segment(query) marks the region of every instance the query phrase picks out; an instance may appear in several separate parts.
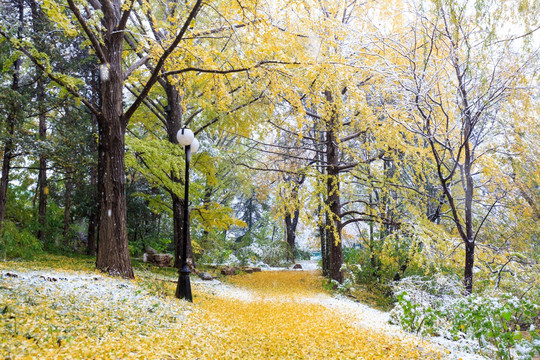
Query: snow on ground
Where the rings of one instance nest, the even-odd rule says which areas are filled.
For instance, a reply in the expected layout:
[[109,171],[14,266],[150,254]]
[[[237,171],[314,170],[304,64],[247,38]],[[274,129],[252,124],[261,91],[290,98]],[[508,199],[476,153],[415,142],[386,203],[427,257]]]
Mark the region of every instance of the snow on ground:
[[192,284],[196,287],[202,287],[201,291],[202,290],[207,292],[215,296],[220,297],[224,297],[246,302],[252,302],[258,299],[251,291],[244,289],[239,288],[231,285],[225,284],[217,280],[207,281],[202,280],[198,279],[192,279]]
[[303,270],[310,271],[316,270],[320,269],[317,261],[309,260],[304,260],[296,262],[301,265]]
[[[64,298],[75,297],[79,303],[87,303],[104,302],[104,306],[122,303],[124,308],[131,308],[140,316],[148,311],[141,312],[140,309],[154,309],[145,321],[150,322],[160,318],[159,314],[176,317],[180,324],[185,316],[195,309],[185,303],[181,308],[177,300],[151,296],[137,285],[125,280],[115,279],[97,274],[53,271],[28,271],[1,271],[0,280],[4,280],[4,284],[8,284],[10,291],[27,293],[30,289],[36,289],[49,295],[54,298],[61,292]],[[418,343],[418,337],[404,332],[397,326],[388,324],[389,314],[375,309],[342,296],[331,296],[323,293],[290,297],[282,296],[262,296],[250,290],[223,283],[217,280],[205,281],[193,278],[192,283],[197,291],[204,291],[218,297],[235,299],[244,302],[270,301],[275,302],[295,302],[309,304],[319,304],[340,315],[343,319],[360,328],[367,328]],[[446,360],[485,360],[480,356],[460,352],[456,343],[442,338],[424,338],[447,354]],[[301,262],[304,270],[316,268],[313,262]]]
[[[398,326],[389,324],[389,313],[378,310],[348,298],[341,295],[323,297],[307,299],[308,301],[318,303],[340,314],[347,319],[353,324],[361,328],[367,328],[382,332],[389,335],[402,338],[412,342],[418,342],[418,337],[412,334],[407,333]],[[458,344],[452,341],[442,338],[425,337],[423,339],[434,345],[447,354],[446,360],[486,360],[484,357],[477,355],[464,352],[460,350]]]
[[151,295],[140,287],[130,281],[108,277],[98,274],[73,272],[34,270],[28,271],[19,270],[15,271],[1,271],[0,280],[4,280],[1,284],[7,284],[2,288],[22,298],[30,298],[45,297],[54,301],[55,306],[68,309],[76,302],[80,308],[86,308],[90,311],[109,308],[121,304],[121,308],[128,312],[125,317],[132,316],[147,324],[161,322],[159,315],[166,315],[168,319],[173,318],[177,321],[182,321],[187,314],[185,306],[179,307],[177,299],[166,299]]
[[300,260],[295,263],[295,264],[299,264],[303,267],[300,269],[293,269],[293,265],[292,264],[289,268],[283,267],[273,267],[263,263],[251,264],[254,266],[259,267],[264,271],[283,271],[287,270],[302,271],[312,271],[320,269],[319,264],[318,266],[318,261],[310,260]]
[[[419,338],[415,335],[407,333],[398,326],[389,324],[390,313],[378,310],[341,295],[332,296],[322,293],[314,295],[298,297],[270,297],[266,295],[262,296],[251,291],[214,280],[211,282],[205,282],[201,280],[195,283],[202,286],[201,290],[205,291],[204,288],[216,296],[225,297],[247,302],[260,302],[264,301],[281,302],[295,302],[321,305],[340,315],[352,324],[360,328],[366,328],[392,336],[406,339],[414,343],[418,342]],[[461,351],[458,343],[441,337],[427,337],[422,340],[426,340],[447,355],[445,358],[449,360],[488,360],[482,356]],[[305,271],[317,270],[317,263],[312,261],[304,261],[300,263]],[[285,268],[267,268],[268,271],[285,271]]]

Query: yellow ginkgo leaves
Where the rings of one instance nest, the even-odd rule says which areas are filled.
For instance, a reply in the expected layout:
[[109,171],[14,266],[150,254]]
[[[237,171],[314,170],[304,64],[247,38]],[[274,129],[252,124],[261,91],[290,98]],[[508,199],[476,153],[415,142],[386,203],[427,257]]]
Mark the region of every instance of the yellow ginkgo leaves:
[[90,271],[24,270],[24,264],[2,263],[0,277],[0,356],[4,358],[23,359],[86,359],[90,358],[111,359],[334,359],[415,359],[438,358],[438,354],[413,338],[406,339],[357,325],[356,314],[329,307],[319,299],[332,299],[320,289],[320,278],[311,272],[265,272],[231,278],[232,286],[214,282],[210,284],[194,281],[194,305],[173,298],[174,282],[163,279],[166,296],[156,296],[138,282],[114,279]]

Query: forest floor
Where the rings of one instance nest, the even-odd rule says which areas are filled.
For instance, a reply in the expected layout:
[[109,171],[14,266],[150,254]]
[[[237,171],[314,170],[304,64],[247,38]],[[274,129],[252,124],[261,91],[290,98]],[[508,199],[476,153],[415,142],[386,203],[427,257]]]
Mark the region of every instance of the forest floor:
[[0,357],[14,359],[217,359],[472,359],[476,358],[402,332],[396,327],[387,324],[388,314],[345,298],[336,297],[321,289],[322,280],[315,271],[271,271],[227,277],[227,284],[216,280],[208,282],[193,279],[194,304],[174,298],[175,278],[146,271],[137,271],[135,281],[116,279],[91,270],[91,263],[58,257],[57,261],[39,262],[0,262]]

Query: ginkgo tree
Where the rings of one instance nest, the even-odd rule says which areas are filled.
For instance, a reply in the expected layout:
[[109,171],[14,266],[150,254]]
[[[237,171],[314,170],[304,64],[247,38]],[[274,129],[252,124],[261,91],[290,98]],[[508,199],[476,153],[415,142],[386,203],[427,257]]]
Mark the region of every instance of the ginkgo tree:
[[140,94],[125,106],[123,91],[125,82],[130,73],[139,67],[143,62],[134,62],[126,68],[124,64],[126,43],[125,39],[131,17],[144,10],[144,3],[141,7],[133,1],[124,3],[117,0],[92,1],[88,3],[78,3],[72,0],[64,2],[47,1],[43,5],[44,11],[50,19],[56,23],[59,29],[72,36],[84,36],[95,55],[100,68],[100,97],[98,103],[84,95],[78,85],[81,81],[76,81],[53,71],[44,56],[26,44],[14,41],[7,31],[2,30],[2,35],[11,41],[14,46],[26,54],[43,71],[54,81],[83,103],[97,117],[99,138],[98,153],[98,179],[99,209],[98,246],[96,267],[111,274],[131,278],[133,274],[129,257],[126,221],[124,146],[124,140],[127,124],[159,78],[162,69],[168,57],[184,38],[202,5],[201,0],[182,5],[177,14],[179,26],[174,36],[165,48],[154,48],[157,59],[154,70],[144,81],[144,87]]
[[[270,90],[276,104],[275,114],[267,122],[277,135],[289,139],[288,145],[273,144],[267,138],[261,149],[270,154],[278,154],[289,161],[291,165],[284,168],[276,163],[272,170],[283,173],[288,177],[295,176],[297,185],[306,177],[307,187],[312,189],[313,195],[306,197],[312,203],[302,208],[320,213],[317,221],[321,227],[320,237],[323,256],[323,272],[338,282],[343,282],[342,263],[342,231],[344,226],[358,222],[375,221],[388,222],[384,215],[358,210],[354,195],[349,198],[350,181],[354,179],[350,174],[355,168],[381,160],[387,147],[383,137],[377,139],[378,143],[365,141],[373,138],[370,134],[371,128],[386,128],[384,122],[377,122],[366,95],[374,80],[368,64],[373,60],[367,54],[367,33],[372,30],[369,22],[362,22],[358,14],[372,11],[371,6],[358,4],[354,1],[307,3],[295,13],[294,25],[285,26],[298,35],[300,48],[295,52],[295,59],[304,65],[300,68],[290,67],[286,69],[288,77],[276,77]],[[290,217],[291,226],[297,209],[293,206],[282,206],[285,222]],[[288,193],[296,199],[297,186],[293,184]],[[285,201],[299,201],[285,197]]]
[[385,79],[383,106],[386,115],[420,138],[418,144],[421,151],[428,149],[429,159],[437,177],[439,190],[444,199],[445,216],[453,222],[453,228],[463,243],[465,251],[463,283],[467,293],[472,293],[475,251],[484,226],[506,195],[504,189],[489,185],[496,182],[498,174],[486,170],[492,166],[497,148],[503,143],[497,127],[503,103],[518,94],[515,90],[521,85],[522,77],[538,55],[538,49],[520,51],[517,34],[505,34],[501,24],[509,19],[520,19],[520,14],[514,14],[502,4],[453,1],[435,1],[406,9],[411,16],[403,20],[409,33],[391,36],[383,45],[388,52],[388,64],[383,71]]
[[[172,144],[176,144],[176,133],[182,127],[189,126],[207,147],[221,143],[220,137],[228,138],[227,131],[248,136],[256,126],[262,113],[272,108],[266,104],[261,104],[268,82],[264,75],[273,71],[272,66],[284,61],[274,55],[284,42],[279,29],[266,13],[268,9],[257,4],[250,4],[243,7],[242,15],[232,13],[230,18],[225,18],[223,12],[210,8],[201,10],[198,15],[198,22],[207,29],[193,32],[192,37],[196,46],[180,44],[173,53],[158,83],[160,87],[153,90],[145,102],[146,110],[136,114],[133,134],[137,133],[136,126],[141,125],[146,129],[137,137],[150,139],[156,145],[160,144],[159,136]],[[180,190],[183,180],[179,173],[172,170],[159,181],[171,195],[175,233],[176,250],[184,239],[180,239],[183,201]],[[149,25],[148,32],[153,34],[157,42],[165,43],[175,28],[171,18],[148,9],[145,22],[139,19],[139,27]],[[160,152],[162,160],[151,156],[144,142],[132,141],[130,147],[149,171],[139,169],[145,174],[156,173],[149,168],[161,165],[163,160],[171,154]],[[143,88],[138,76],[133,76],[129,79],[128,90],[136,96]],[[151,51],[138,51],[138,56],[144,63],[147,71],[152,71],[156,59],[143,56]],[[154,44],[129,38],[130,46],[145,49],[151,49]],[[210,195],[213,182],[210,169],[198,168],[196,163],[195,171],[200,170],[205,174]],[[202,158],[216,158],[215,151],[205,151],[204,146]],[[212,166],[211,161],[204,161],[205,166]],[[174,262],[178,263],[178,250]],[[164,149],[173,149],[164,144]],[[260,38],[267,39],[263,44]]]
[[[28,44],[19,42],[3,29],[1,34],[30,58],[54,81],[83,103],[97,117],[99,132],[98,163],[99,225],[97,267],[110,273],[128,277],[133,276],[130,264],[127,243],[126,216],[124,182],[124,137],[129,121],[144,102],[154,85],[163,77],[178,75],[186,72],[201,73],[232,73],[253,68],[275,60],[263,60],[258,65],[237,56],[241,69],[219,69],[224,63],[210,62],[212,55],[219,54],[219,50],[206,47],[204,43],[199,44],[199,39],[220,31],[220,27],[203,30],[205,26],[215,24],[194,21],[198,14],[221,18],[221,25],[232,21],[240,22],[239,27],[248,27],[241,22],[255,24],[258,20],[250,10],[255,4],[238,2],[231,6],[222,2],[216,2],[215,7],[204,7],[202,0],[188,3],[168,2],[147,17],[148,11],[156,5],[148,2],[92,1],[87,4],[69,0],[65,3],[50,1],[43,3],[43,10],[56,25],[69,36],[81,36],[85,37],[99,64],[100,76],[100,96],[98,101],[84,96],[81,86],[84,82],[52,71],[46,57]],[[135,76],[140,86],[132,98],[126,98],[123,91],[127,82],[134,82],[130,76]],[[202,94],[207,101],[212,93],[219,92],[219,88],[207,83],[208,88]],[[173,85],[183,94],[181,76],[174,76],[178,78]],[[206,69],[195,66],[195,61],[217,67]],[[266,23],[260,26],[280,30]],[[231,97],[236,95],[234,91],[228,90]],[[200,36],[186,36],[199,32]],[[150,66],[142,67],[147,62]],[[139,21],[141,17],[148,20]]]

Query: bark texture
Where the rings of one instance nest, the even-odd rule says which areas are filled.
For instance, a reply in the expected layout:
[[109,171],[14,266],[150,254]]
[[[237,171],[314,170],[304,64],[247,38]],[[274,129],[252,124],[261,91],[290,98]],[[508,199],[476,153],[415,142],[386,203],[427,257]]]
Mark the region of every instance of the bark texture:
[[125,164],[124,160],[126,124],[122,110],[123,79],[122,62],[123,32],[115,32],[117,14],[115,10],[119,10],[119,6],[114,8],[104,11],[104,24],[109,33],[104,38],[104,45],[105,53],[108,63],[102,65],[101,80],[101,114],[98,118],[99,137],[98,156],[98,186],[99,208],[98,244],[96,264],[97,268],[112,275],[127,278],[134,278],[130,260],[128,244],[126,203],[125,190]]
[[286,239],[289,249],[289,259],[287,260],[294,261],[295,259],[295,255],[294,253],[296,245],[295,246],[296,234],[296,230],[298,222],[299,216],[299,210],[295,210],[292,214],[288,212],[285,216]]
[[[341,269],[343,261],[341,234],[342,227],[340,218],[341,212],[340,196],[339,161],[339,149],[334,129],[337,121],[337,115],[334,110],[330,115],[327,123],[326,140],[327,179],[326,188],[327,186],[327,201],[329,208],[329,224],[327,235],[327,242],[329,257],[329,274],[331,279],[341,283],[345,280]],[[330,91],[325,91],[326,100],[331,104],[333,103],[333,98]]]

